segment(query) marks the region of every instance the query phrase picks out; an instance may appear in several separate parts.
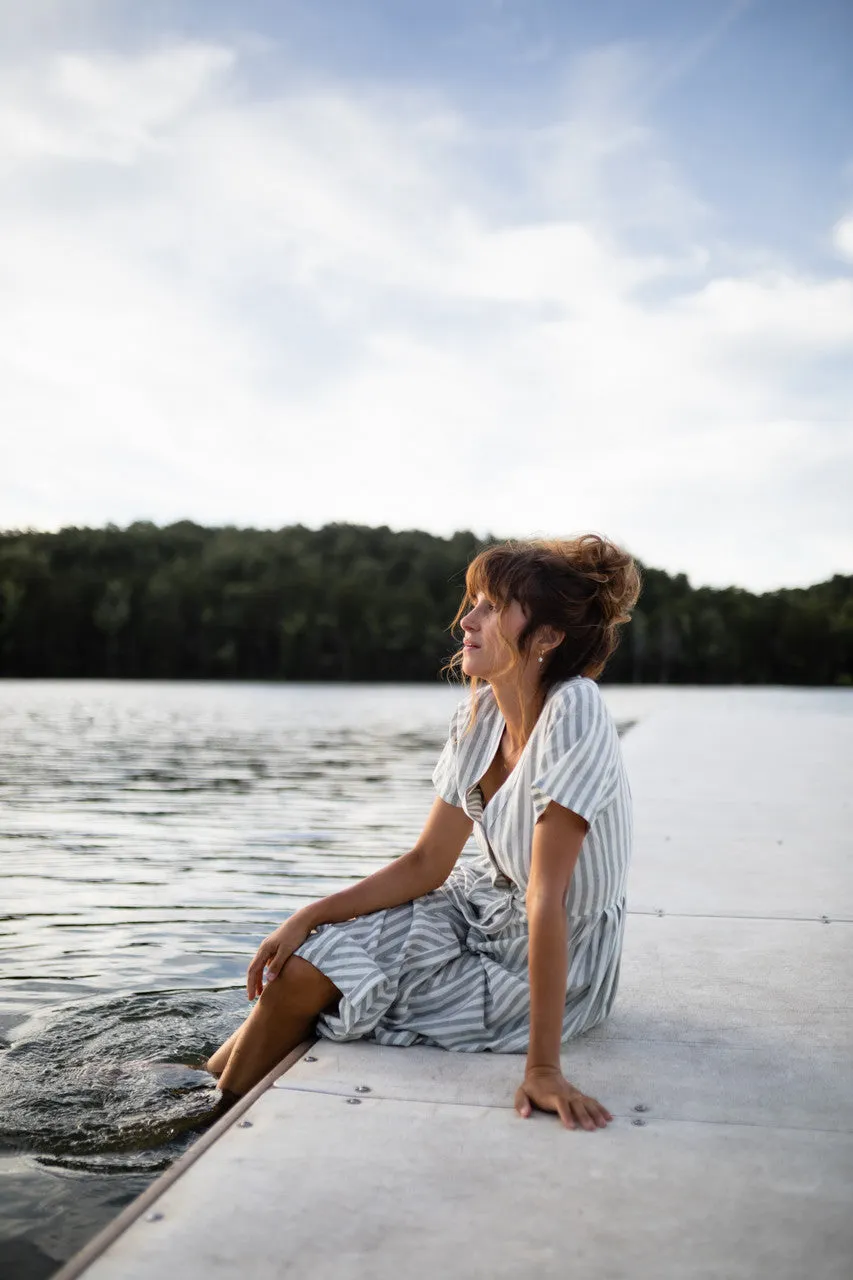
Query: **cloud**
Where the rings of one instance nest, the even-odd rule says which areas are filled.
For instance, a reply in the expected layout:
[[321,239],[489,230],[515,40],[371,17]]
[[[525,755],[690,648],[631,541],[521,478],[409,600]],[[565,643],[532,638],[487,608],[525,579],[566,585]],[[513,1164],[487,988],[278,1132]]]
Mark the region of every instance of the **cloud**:
[[[853,348],[853,287],[848,277],[819,278],[707,237],[708,209],[678,182],[655,131],[629,111],[622,88],[640,75],[629,50],[596,53],[568,74],[563,117],[528,127],[477,124],[427,89],[342,84],[281,69],[280,81],[260,94],[244,51],[215,44],[178,43],[148,52],[58,54],[6,71],[0,79],[0,267],[7,301],[0,324],[0,406],[14,486],[0,495],[3,526],[182,518],[261,525],[338,520],[516,534],[599,529],[621,539],[648,563],[689,572],[695,581],[766,587],[816,579],[849,562],[853,539],[842,493],[825,482],[851,466],[850,384],[836,372]],[[639,171],[649,174],[641,201],[631,199]],[[798,527],[794,539],[760,533]]]
[[835,247],[839,256],[853,263],[853,214],[838,220],[833,230],[833,239]]
[[155,152],[164,134],[189,114],[218,75],[233,65],[233,52],[216,47],[191,46],[131,59],[108,55],[97,58],[68,53],[51,58],[42,72],[5,73],[3,88],[5,101],[0,119],[0,136],[6,157],[14,163],[15,157],[25,164],[45,160],[96,162],[125,166],[141,162],[146,152]]

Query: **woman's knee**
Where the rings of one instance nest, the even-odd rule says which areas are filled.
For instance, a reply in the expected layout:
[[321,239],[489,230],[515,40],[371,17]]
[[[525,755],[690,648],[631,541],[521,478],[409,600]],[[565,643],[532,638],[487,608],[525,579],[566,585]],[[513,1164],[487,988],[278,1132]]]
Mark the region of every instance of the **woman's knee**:
[[279,975],[265,986],[261,996],[261,1002],[274,1007],[286,1006],[290,1011],[310,1016],[317,1014],[340,998],[340,992],[324,974],[309,962],[298,956],[291,956],[285,963]]

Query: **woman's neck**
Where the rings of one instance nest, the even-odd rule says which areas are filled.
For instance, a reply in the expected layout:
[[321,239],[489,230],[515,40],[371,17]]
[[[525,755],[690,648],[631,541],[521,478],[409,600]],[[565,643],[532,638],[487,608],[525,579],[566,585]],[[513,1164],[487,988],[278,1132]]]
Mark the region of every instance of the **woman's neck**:
[[515,681],[511,683],[498,680],[489,683],[497,704],[506,726],[507,744],[510,754],[515,755],[522,750],[544,705],[545,693],[539,681],[538,673],[534,671],[532,679],[523,680],[520,686]]

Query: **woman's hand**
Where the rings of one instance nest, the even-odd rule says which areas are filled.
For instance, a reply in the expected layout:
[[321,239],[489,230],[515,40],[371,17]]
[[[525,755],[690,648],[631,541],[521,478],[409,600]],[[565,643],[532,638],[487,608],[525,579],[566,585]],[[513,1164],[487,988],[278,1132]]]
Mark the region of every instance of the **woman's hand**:
[[577,1127],[577,1123],[589,1131],[604,1126],[613,1119],[613,1115],[595,1099],[583,1093],[564,1078],[560,1070],[555,1067],[534,1067],[526,1070],[524,1081],[515,1094],[515,1108],[522,1117],[529,1118],[533,1106],[559,1115],[565,1127],[572,1129]]
[[266,968],[268,982],[276,978],[287,960],[300,945],[304,942],[316,924],[304,909],[295,913],[261,943],[247,971],[247,996],[250,1001],[261,994],[263,987],[264,969]]

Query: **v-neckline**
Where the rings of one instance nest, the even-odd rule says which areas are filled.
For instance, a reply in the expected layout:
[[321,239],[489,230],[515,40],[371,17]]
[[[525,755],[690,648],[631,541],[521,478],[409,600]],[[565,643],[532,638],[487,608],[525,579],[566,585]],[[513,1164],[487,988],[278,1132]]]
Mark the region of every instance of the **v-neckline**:
[[[518,774],[526,754],[544,714],[555,684],[547,692],[539,715],[524,746],[513,768],[494,792],[489,800],[485,801],[479,779],[475,780],[468,789],[468,793],[475,791],[479,793],[481,817],[492,810],[494,803],[502,793],[506,792],[509,783]],[[481,777],[484,777],[491,767],[497,754],[506,725],[497,700],[492,693],[493,708],[495,719],[495,726],[492,730],[493,738],[497,727],[497,734],[488,757],[488,763]]]

